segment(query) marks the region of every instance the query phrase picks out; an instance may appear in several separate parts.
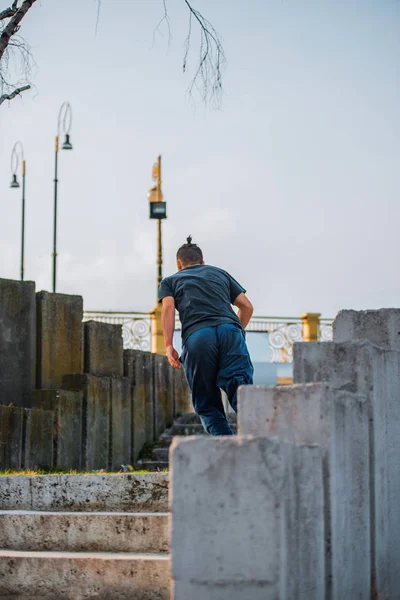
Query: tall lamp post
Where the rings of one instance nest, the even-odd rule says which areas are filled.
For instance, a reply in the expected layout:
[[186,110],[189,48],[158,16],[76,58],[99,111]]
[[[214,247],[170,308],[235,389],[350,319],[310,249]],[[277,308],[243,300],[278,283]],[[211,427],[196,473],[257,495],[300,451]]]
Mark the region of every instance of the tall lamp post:
[[55,140],[55,166],[54,189],[54,223],[53,246],[53,251],[52,255],[53,259],[53,293],[56,292],[57,257],[57,211],[58,189],[58,165],[59,139],[61,134],[65,135],[65,140],[61,147],[64,150],[72,150],[72,145],[70,141],[70,131],[72,123],[72,112],[70,104],[68,102],[64,102],[61,107],[58,115],[57,134]]
[[161,175],[161,156],[159,156],[157,161],[153,166],[152,177],[155,184],[149,191],[148,195],[150,212],[150,219],[156,219],[158,223],[157,248],[157,296],[156,307],[150,312],[152,323],[152,353],[165,354],[166,350],[163,335],[161,316],[161,307],[158,301],[158,289],[162,279],[162,266],[163,262],[162,255],[162,220],[167,218],[166,209],[166,202],[163,201],[163,196],[161,186],[162,182]]
[[26,163],[24,157],[23,147],[20,142],[16,142],[13,148],[11,156],[11,162],[12,180],[10,186],[12,188],[19,188],[20,186],[17,177],[17,173],[20,163],[22,168],[22,221],[21,244],[21,254],[20,277],[22,282],[24,279],[24,256],[25,234],[25,191],[26,169]]

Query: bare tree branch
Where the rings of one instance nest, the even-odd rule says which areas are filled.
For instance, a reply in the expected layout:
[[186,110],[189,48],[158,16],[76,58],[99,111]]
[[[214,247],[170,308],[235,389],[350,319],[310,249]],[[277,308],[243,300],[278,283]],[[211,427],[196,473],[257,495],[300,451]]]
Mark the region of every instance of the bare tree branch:
[[9,94],[3,94],[0,98],[0,105],[7,100],[11,100],[22,93],[24,91],[31,89],[31,85],[27,85],[16,89],[11,93]]
[[197,69],[188,90],[191,96],[194,89],[199,90],[205,103],[211,100],[215,105],[219,105],[220,99],[222,92],[222,74],[226,61],[222,41],[218,33],[211,23],[198,11],[194,9],[188,0],[184,0],[189,10],[189,28],[188,35],[185,41],[185,52],[183,62],[183,71],[187,72],[187,65],[191,47],[192,29],[193,18],[197,22],[200,28],[200,44],[199,61]]
[[[3,56],[6,50],[12,36],[16,34],[20,28],[20,24],[23,19],[36,0],[24,0],[22,4],[3,30],[0,36],[0,61]],[[13,8],[17,6],[16,2],[13,3]]]
[[18,9],[18,0],[14,0],[12,6],[0,12],[0,21],[6,19],[6,18],[10,18],[14,16]]

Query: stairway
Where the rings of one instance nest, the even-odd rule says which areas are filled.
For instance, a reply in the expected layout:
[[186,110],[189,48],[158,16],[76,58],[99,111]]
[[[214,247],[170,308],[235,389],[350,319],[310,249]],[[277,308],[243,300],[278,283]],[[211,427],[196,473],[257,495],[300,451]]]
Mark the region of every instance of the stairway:
[[0,477],[0,600],[87,600],[92,598],[98,600],[169,600],[171,596],[170,585],[168,503],[168,479],[164,473],[145,475],[81,475]]
[[[169,469],[169,448],[174,437],[180,436],[207,435],[201,423],[200,418],[196,413],[185,413],[175,419],[171,428],[166,429],[152,449],[149,457],[140,459],[137,464],[137,468],[152,471],[164,471]],[[237,429],[237,414],[232,412],[227,414],[227,418],[230,424],[232,430],[236,435]]]

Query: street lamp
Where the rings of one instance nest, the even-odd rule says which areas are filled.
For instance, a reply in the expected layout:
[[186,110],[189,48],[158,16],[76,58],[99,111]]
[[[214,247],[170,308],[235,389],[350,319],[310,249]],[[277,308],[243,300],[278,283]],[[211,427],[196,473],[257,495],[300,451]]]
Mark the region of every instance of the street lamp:
[[70,131],[72,123],[72,112],[70,104],[68,102],[64,102],[61,107],[58,115],[57,134],[55,140],[55,167],[54,190],[54,226],[53,249],[53,293],[56,293],[56,280],[57,258],[57,204],[58,182],[58,163],[59,141],[60,134],[65,134],[65,140],[61,147],[64,150],[72,150],[72,145],[70,141]]
[[[157,161],[153,166],[152,177],[155,184],[149,191],[148,195],[150,212],[150,219],[156,219],[158,223],[157,278],[157,292],[162,279],[162,266],[163,262],[162,257],[162,220],[167,218],[166,209],[166,202],[163,201],[163,196],[161,188],[161,156],[159,156]],[[165,348],[161,318],[161,308],[157,299],[156,308],[150,311],[152,326],[152,353],[165,354]]]
[[158,241],[157,264],[158,269],[157,276],[157,291],[162,279],[162,231],[161,224],[162,220],[167,218],[166,209],[166,202],[163,201],[163,196],[161,188],[161,156],[159,156],[157,161],[153,166],[152,177],[155,184],[149,191],[148,195],[150,212],[150,219],[158,219]]
[[10,186],[12,188],[19,188],[20,186],[17,177],[17,173],[20,163],[22,168],[22,225],[21,248],[21,260],[20,271],[21,281],[24,281],[24,254],[25,232],[25,188],[26,168],[26,164],[24,157],[23,147],[20,142],[16,142],[13,148],[11,156],[11,164],[12,180]]

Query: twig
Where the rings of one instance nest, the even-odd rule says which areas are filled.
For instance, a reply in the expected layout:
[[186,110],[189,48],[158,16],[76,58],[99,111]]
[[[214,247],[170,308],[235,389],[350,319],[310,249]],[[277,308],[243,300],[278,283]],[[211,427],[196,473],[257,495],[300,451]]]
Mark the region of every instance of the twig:
[[193,8],[188,0],[184,0],[189,10],[189,28],[188,35],[185,41],[185,50],[183,62],[183,71],[187,72],[187,64],[191,46],[192,24],[193,17],[200,26],[201,35],[199,63],[195,74],[189,87],[188,94],[192,96],[193,88],[199,89],[198,80],[201,79],[202,89],[201,94],[205,103],[211,98],[218,106],[222,89],[222,73],[226,60],[221,39],[218,33],[212,25],[200,12]]
[[155,41],[155,37],[157,32],[161,34],[160,27],[164,21],[167,23],[168,35],[168,50],[169,50],[172,39],[171,29],[169,16],[168,13],[166,2],[166,0],[163,0],[164,12],[164,16],[163,16],[154,30],[153,35],[153,46],[154,48]]
[[9,94],[3,94],[0,98],[0,105],[7,100],[11,100],[22,93],[24,91],[31,89],[31,85],[27,85],[16,89],[11,93]]

